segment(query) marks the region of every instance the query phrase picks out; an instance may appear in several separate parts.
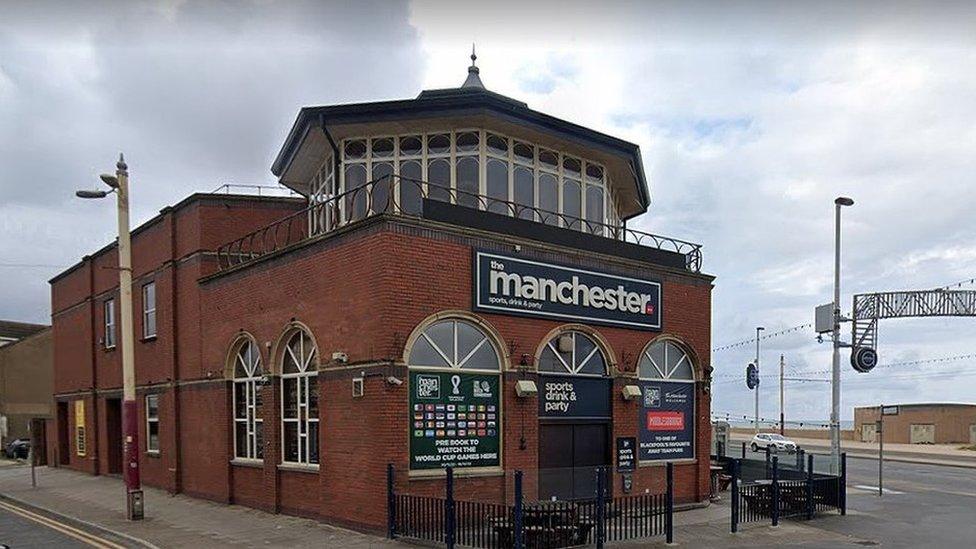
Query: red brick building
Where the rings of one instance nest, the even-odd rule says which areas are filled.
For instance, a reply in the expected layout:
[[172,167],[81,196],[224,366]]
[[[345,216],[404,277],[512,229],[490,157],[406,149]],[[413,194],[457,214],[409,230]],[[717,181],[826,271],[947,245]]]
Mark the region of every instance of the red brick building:
[[[659,491],[664,484],[664,462],[674,461],[678,501],[702,501],[708,496],[710,391],[710,276],[700,273],[701,252],[696,244],[630,230],[626,221],[647,211],[649,197],[638,146],[529,109],[521,102],[485,90],[474,66],[462,88],[425,91],[413,100],[303,108],[272,169],[281,183],[301,193],[305,199],[194,194],[133,231],[136,360],[143,482],[169,491],[375,530],[385,525],[386,466],[395,465],[397,490],[421,493],[443,489],[444,467],[455,467],[457,497],[511,501],[511,471],[525,471],[527,497],[573,499],[592,496],[594,467],[615,466],[611,491]],[[96,474],[117,474],[121,466],[121,367],[115,347],[117,282],[115,246],[107,246],[51,280],[55,359],[56,428],[50,429],[51,462]],[[633,472],[617,466],[617,446],[636,449]]]

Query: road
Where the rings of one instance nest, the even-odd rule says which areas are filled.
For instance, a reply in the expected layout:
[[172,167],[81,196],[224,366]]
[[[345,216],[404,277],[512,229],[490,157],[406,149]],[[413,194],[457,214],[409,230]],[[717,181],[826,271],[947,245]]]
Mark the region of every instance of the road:
[[94,547],[108,549],[119,549],[123,546],[99,536],[39,513],[16,506],[6,501],[0,501],[0,547],[6,546],[12,549],[27,547],[53,547],[75,549]]
[[973,547],[976,535],[976,470],[963,468],[909,463],[884,462],[884,486],[886,493],[880,498],[877,494],[877,459],[848,458],[848,517],[830,516],[813,521],[810,525],[831,532],[853,536],[861,541],[892,548],[911,547]]

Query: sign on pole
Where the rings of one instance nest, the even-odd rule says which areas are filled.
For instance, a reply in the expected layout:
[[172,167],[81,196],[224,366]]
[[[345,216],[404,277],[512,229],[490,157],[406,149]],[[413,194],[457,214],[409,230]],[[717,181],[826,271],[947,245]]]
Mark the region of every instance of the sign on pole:
[[760,383],[759,379],[758,370],[754,363],[750,363],[747,367],[746,372],[746,382],[747,386],[750,390],[754,390]]
[[872,370],[877,365],[878,359],[877,353],[874,349],[866,347],[854,348],[851,357],[851,363],[853,368],[860,373],[866,373]]

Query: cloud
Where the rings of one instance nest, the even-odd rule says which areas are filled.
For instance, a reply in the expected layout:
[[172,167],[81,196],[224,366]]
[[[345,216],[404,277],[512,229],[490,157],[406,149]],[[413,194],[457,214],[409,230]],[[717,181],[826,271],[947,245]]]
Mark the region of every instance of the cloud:
[[[408,6],[379,1],[347,3],[253,1],[230,3],[193,1],[153,2],[3,3],[0,24],[0,192],[0,256],[7,263],[73,264],[84,254],[113,240],[115,217],[110,205],[73,199],[73,190],[97,185],[97,173],[112,170],[119,151],[124,151],[131,169],[134,225],[194,191],[210,191],[225,183],[274,184],[269,166],[301,106],[371,100],[415,95],[424,66],[416,30],[408,24]],[[0,265],[0,317],[37,321],[49,320],[47,279],[59,268],[19,269]]]

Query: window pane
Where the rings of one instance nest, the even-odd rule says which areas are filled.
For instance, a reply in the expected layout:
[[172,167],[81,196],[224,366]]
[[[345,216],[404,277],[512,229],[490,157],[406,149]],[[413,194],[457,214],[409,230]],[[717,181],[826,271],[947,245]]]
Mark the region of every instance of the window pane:
[[539,150],[539,160],[543,167],[554,170],[558,169],[558,154],[552,151],[548,150]]
[[351,140],[346,142],[344,150],[345,158],[347,159],[356,159],[365,158],[367,149],[365,140]]
[[579,219],[581,215],[581,194],[580,183],[574,180],[564,179],[563,184],[563,215],[564,224],[570,228],[576,229],[580,227]]
[[451,367],[438,352],[437,353],[425,337],[420,336],[416,341],[411,349],[409,357],[409,364],[418,366]]
[[303,359],[300,355],[300,350],[297,346],[293,346],[290,342],[283,355],[283,373],[287,374],[290,373],[296,373],[300,372],[300,366],[298,362]]
[[596,347],[593,341],[582,333],[574,333],[575,347],[575,357],[576,363],[574,366],[580,366],[584,361]]
[[297,462],[299,461],[298,447],[298,426],[297,422],[284,422],[283,427],[283,435],[284,461]]
[[422,142],[420,136],[406,136],[400,138],[400,154],[404,156],[418,156],[422,154]]
[[308,391],[308,417],[313,418],[318,418],[319,414],[318,404],[319,398],[317,383],[317,377],[313,375],[306,378]]
[[236,457],[245,458],[251,457],[248,451],[247,422],[240,421],[235,423],[235,453]]
[[488,153],[503,156],[508,156],[508,139],[504,137],[493,134],[488,134],[486,142]]
[[377,138],[372,140],[372,155],[374,159],[381,158],[392,158],[394,154],[394,143],[393,138]]
[[447,202],[451,202],[451,195],[450,162],[446,159],[437,159],[428,161],[428,197],[432,199]]
[[450,153],[450,136],[445,134],[434,135],[428,136],[427,145],[429,154],[435,154]]
[[431,341],[449,360],[453,362],[455,356],[454,333],[454,321],[442,321],[434,324],[427,328],[425,334]]
[[511,213],[506,202],[509,202],[508,189],[508,162],[493,158],[488,158],[486,167],[487,177],[486,187],[487,189],[487,196],[491,199],[488,203],[488,209],[493,212],[505,215],[510,215]]
[[367,182],[367,176],[365,164],[348,164],[345,169],[345,177],[346,201],[347,215],[349,220],[356,220],[364,217],[366,210],[366,197],[364,187]]
[[147,395],[146,400],[146,413],[148,417],[153,418],[158,418],[158,395]]
[[520,142],[516,142],[513,147],[513,151],[516,161],[532,163],[534,159],[534,150],[532,145]]
[[479,202],[478,196],[479,192],[479,160],[475,157],[465,157],[457,159],[456,172],[456,180],[458,192],[457,203],[464,206],[474,208],[478,208]]
[[400,173],[401,177],[399,180],[400,204],[401,211],[408,214],[419,215],[422,213],[422,179],[421,162],[414,160],[402,162],[400,165]]
[[461,367],[466,369],[500,370],[500,363],[497,354],[493,346],[486,340],[470,357]]
[[297,404],[298,394],[298,378],[285,378],[282,380],[283,394],[283,417],[288,418],[298,418]]
[[310,422],[308,426],[308,435],[307,440],[308,445],[309,463],[314,464],[319,463],[319,422]]
[[670,379],[693,381],[694,377],[690,359],[684,354],[684,360],[679,363],[669,376]]
[[604,202],[603,187],[595,185],[587,185],[586,206],[586,220],[592,222],[588,227],[590,231],[596,234],[603,234],[604,210]]
[[263,386],[261,382],[252,382],[252,390],[255,408],[255,416],[259,418],[262,413],[263,401],[262,392]]
[[479,344],[486,338],[480,330],[467,322],[457,321],[457,341],[458,347],[457,356],[459,361],[465,357]]
[[480,141],[480,135],[476,132],[464,132],[456,135],[456,148],[458,152],[472,152],[477,151]]
[[582,164],[580,160],[572,157],[564,157],[563,164],[563,169],[565,174],[578,176],[581,172],[581,168]]
[[145,316],[144,323],[144,335],[148,337],[156,335],[156,315],[155,311],[149,311]]
[[607,373],[605,360],[603,354],[598,349],[582,367],[578,372],[582,374],[597,375],[604,375]]
[[533,169],[517,165],[514,168],[513,178],[514,192],[514,202],[519,205],[518,216],[523,219],[534,219],[534,213],[532,209],[534,205],[534,186]]
[[261,459],[263,458],[263,421],[256,421],[254,426],[255,432],[255,448],[256,452],[254,457]]
[[247,388],[246,386],[247,382],[238,382],[234,384],[234,413],[236,419],[247,419],[247,403],[246,392]]
[[590,163],[586,163],[586,174],[588,179],[600,182],[603,180],[603,176],[604,172],[602,167],[598,165]]
[[393,164],[389,162],[374,162],[372,175],[373,185],[371,192],[371,207],[373,212],[384,212],[392,210],[389,205],[390,191],[392,180],[393,168]]
[[538,367],[539,371],[548,372],[567,373],[566,369],[549,346],[547,345],[543,350],[540,356]]
[[557,179],[554,175],[546,173],[539,173],[539,203],[540,215],[543,217],[542,221],[554,225],[558,225],[558,216],[554,214],[558,211],[558,184]]

